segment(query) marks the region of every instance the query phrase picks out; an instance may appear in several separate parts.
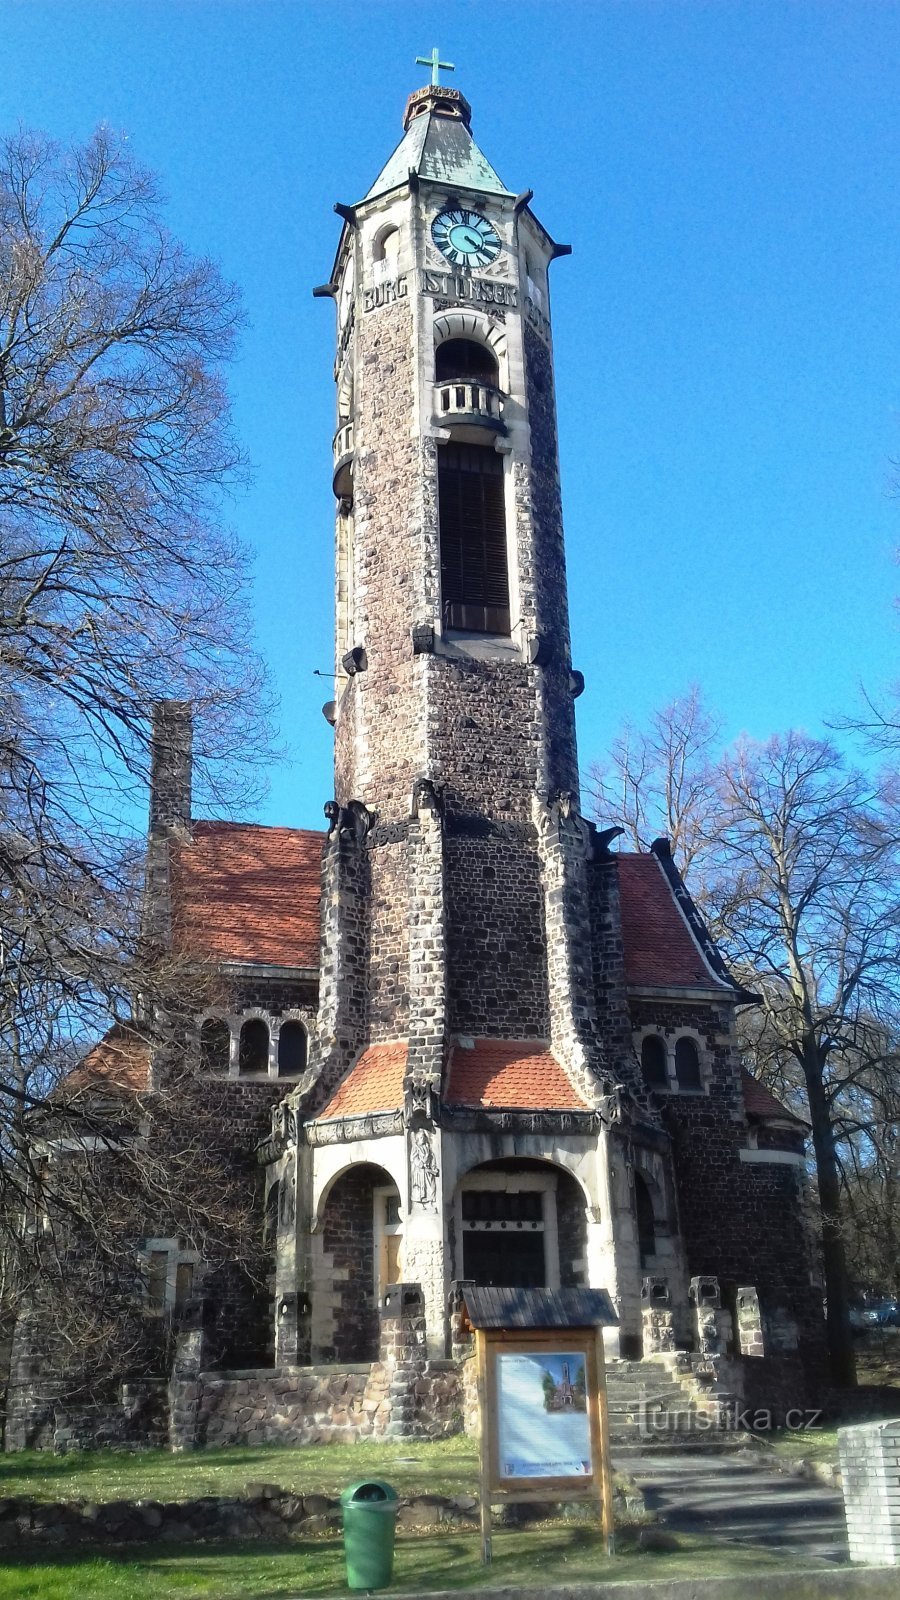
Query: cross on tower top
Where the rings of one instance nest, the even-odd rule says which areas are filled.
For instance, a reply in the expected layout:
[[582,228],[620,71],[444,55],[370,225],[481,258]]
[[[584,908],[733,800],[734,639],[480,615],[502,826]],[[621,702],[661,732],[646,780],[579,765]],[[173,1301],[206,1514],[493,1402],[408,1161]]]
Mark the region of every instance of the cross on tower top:
[[429,57],[417,56],[416,63],[431,67],[431,82],[433,86],[440,86],[439,71],[442,69],[446,71],[454,71],[456,65],[440,60],[438,47],[434,47]]

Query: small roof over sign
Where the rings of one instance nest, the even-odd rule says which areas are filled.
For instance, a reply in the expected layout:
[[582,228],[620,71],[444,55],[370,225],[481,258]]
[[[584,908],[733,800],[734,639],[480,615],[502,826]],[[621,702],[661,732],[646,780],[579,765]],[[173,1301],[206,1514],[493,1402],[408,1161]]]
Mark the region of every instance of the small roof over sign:
[[601,1289],[573,1288],[552,1290],[548,1289],[504,1288],[466,1286],[463,1292],[465,1307],[471,1325],[477,1329],[507,1328],[511,1329],[609,1326],[617,1324],[618,1320],[607,1291]]

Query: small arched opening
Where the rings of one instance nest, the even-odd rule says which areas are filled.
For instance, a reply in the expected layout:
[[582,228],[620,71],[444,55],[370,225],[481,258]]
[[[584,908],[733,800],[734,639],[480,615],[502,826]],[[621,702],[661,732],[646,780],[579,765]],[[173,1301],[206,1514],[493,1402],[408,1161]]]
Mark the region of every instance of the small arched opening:
[[634,1172],[634,1193],[640,1263],[643,1269],[653,1262],[656,1252],[656,1231],[653,1202],[650,1186],[640,1172]]
[[649,1034],[644,1037],[641,1044],[641,1066],[643,1078],[646,1086],[651,1089],[665,1088],[668,1084],[667,1052],[664,1040],[658,1034]]
[[499,388],[499,366],[496,356],[489,346],[468,338],[449,338],[438,344],[435,353],[435,378],[437,382],[465,380]]
[[287,1020],[281,1024],[278,1037],[277,1054],[277,1069],[279,1078],[299,1076],[305,1069],[307,1061],[307,1033],[302,1023],[295,1020]]
[[395,225],[388,225],[378,233],[373,244],[372,257],[375,262],[395,263],[398,259],[401,239],[399,227]]
[[251,1018],[244,1023],[241,1029],[239,1045],[239,1072],[242,1076],[246,1075],[267,1074],[269,1062],[269,1029],[267,1024],[262,1018]]
[[202,1023],[200,1033],[200,1043],[201,1059],[203,1070],[219,1074],[227,1074],[229,1070],[231,1034],[227,1022],[221,1018],[207,1018]]
[[699,1051],[695,1040],[688,1036],[683,1036],[677,1040],[675,1048],[675,1074],[679,1089],[685,1091],[697,1091],[702,1089],[702,1078]]

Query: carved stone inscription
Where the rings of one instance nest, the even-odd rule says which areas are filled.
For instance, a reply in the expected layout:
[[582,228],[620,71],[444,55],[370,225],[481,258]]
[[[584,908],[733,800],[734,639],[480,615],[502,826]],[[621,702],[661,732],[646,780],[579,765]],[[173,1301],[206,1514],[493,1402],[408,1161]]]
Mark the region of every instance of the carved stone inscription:
[[395,303],[408,296],[408,282],[406,274],[396,278],[387,280],[364,290],[363,299],[363,308],[365,313],[386,305]]
[[425,268],[422,273],[422,291],[425,295],[507,307],[518,309],[518,289],[510,284],[498,281],[474,277],[467,273],[438,271]]

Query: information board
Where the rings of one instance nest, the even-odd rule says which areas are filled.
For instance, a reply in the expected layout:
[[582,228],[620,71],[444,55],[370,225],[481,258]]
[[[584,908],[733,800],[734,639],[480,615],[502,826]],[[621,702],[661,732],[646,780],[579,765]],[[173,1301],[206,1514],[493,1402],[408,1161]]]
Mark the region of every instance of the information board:
[[490,1561],[492,1500],[543,1501],[583,1499],[596,1500],[609,1554],[613,1553],[612,1490],[609,1456],[602,1335],[596,1328],[548,1329],[476,1329],[481,1421],[481,1511],[484,1560]]
[[497,1353],[498,1455],[499,1474],[502,1480],[592,1476],[592,1449],[588,1411],[586,1360],[583,1351],[563,1350],[541,1353]]

